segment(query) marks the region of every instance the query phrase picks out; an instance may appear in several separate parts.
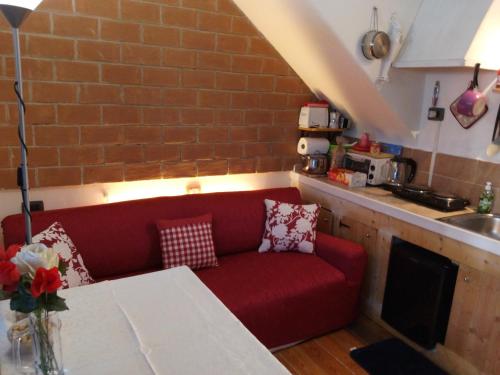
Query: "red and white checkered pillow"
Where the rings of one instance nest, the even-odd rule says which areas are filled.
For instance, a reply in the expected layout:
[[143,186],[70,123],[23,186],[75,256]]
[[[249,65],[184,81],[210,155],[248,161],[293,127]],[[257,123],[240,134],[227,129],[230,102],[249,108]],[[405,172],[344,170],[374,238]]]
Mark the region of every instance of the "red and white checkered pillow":
[[164,269],[185,265],[194,270],[209,267],[213,267],[218,266],[212,235],[212,214],[207,214],[201,216],[183,219],[167,220],[161,220],[157,222],[160,238]]
[[266,199],[265,201],[267,217],[262,242],[258,250],[260,252],[265,252],[272,250],[279,252],[282,251],[299,251],[305,253],[313,253],[316,234],[316,226],[320,208],[318,204],[300,205],[292,204]]

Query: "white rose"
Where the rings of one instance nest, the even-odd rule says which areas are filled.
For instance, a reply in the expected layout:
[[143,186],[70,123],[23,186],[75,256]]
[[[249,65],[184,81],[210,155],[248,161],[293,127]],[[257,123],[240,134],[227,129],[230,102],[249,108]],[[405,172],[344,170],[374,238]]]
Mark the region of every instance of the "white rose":
[[41,267],[43,268],[50,269],[59,265],[59,257],[55,250],[48,248],[43,244],[37,243],[38,244],[25,245],[10,261],[15,264],[22,275],[27,274],[34,277],[37,269]]

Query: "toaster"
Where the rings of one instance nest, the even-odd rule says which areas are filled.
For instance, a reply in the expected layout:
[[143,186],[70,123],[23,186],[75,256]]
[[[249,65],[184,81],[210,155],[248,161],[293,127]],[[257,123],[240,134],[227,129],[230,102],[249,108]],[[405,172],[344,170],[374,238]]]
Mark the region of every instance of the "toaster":
[[343,168],[367,174],[367,185],[381,185],[387,182],[390,168],[390,163],[392,155],[385,157],[384,156],[374,157],[367,154],[360,154],[352,152],[348,152],[345,156],[343,162]]
[[306,105],[301,108],[299,118],[299,127],[306,128],[328,128],[328,115],[329,117],[328,108],[328,104],[324,103],[306,103]]

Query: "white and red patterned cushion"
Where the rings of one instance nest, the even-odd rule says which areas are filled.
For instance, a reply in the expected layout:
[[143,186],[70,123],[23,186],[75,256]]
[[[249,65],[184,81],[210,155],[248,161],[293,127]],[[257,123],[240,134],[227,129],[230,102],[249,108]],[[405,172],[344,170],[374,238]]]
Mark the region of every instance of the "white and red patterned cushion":
[[258,250],[260,252],[265,252],[272,250],[279,252],[282,251],[299,251],[305,253],[313,253],[316,234],[317,219],[319,214],[320,206],[316,204],[301,205],[285,203],[268,199],[265,199],[265,203],[267,216],[262,242]]
[[209,267],[213,267],[218,266],[212,234],[212,214],[207,214],[201,216],[183,219],[167,220],[159,220],[157,224],[160,236],[163,264],[165,269],[185,265],[194,270]]
[[62,261],[66,263],[67,268],[66,275],[61,278],[63,288],[68,288],[91,284],[95,282],[84,265],[83,259],[76,247],[59,222],[55,222],[50,227],[31,238],[33,243],[41,243],[55,250],[59,255]]

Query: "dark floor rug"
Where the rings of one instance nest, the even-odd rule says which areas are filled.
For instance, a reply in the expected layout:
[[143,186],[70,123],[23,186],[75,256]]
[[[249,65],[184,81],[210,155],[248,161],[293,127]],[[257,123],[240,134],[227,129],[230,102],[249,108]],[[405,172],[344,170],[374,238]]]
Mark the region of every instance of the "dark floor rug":
[[395,338],[391,338],[368,346],[352,350],[350,354],[353,359],[371,375],[448,375],[448,373],[435,365],[424,356],[400,340]]

